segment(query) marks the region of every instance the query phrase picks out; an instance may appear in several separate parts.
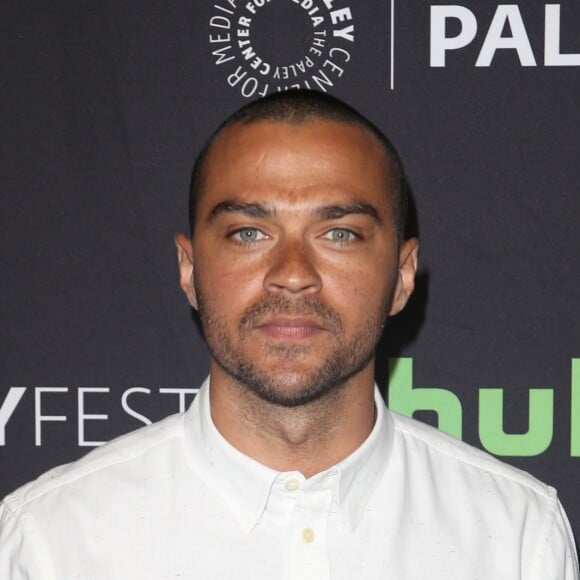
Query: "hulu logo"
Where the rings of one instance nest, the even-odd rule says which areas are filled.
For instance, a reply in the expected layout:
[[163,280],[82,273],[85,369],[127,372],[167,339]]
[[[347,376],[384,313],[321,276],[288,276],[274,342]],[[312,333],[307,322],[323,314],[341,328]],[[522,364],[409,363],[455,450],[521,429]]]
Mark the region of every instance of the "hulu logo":
[[[479,388],[479,435],[482,445],[491,453],[502,456],[532,456],[541,454],[549,448],[553,437],[554,423],[554,388],[533,388],[529,389],[528,430],[524,433],[506,433],[503,428],[503,388]],[[449,390],[442,388],[413,387],[413,362],[411,358],[389,359],[390,378],[388,392],[388,405],[391,410],[411,417],[415,411],[434,411],[437,415],[439,428],[461,440],[462,436],[462,404],[458,396]],[[571,456],[580,456],[580,359],[572,359],[571,372],[571,406],[570,451]]]

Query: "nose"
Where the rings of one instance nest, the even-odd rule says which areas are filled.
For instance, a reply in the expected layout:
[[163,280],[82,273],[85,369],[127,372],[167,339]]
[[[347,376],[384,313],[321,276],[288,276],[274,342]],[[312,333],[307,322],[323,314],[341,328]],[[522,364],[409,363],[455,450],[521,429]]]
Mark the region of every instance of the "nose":
[[313,260],[312,251],[300,240],[286,240],[280,242],[274,253],[272,261],[264,279],[264,286],[266,291],[276,294],[316,294],[321,288],[321,278]]

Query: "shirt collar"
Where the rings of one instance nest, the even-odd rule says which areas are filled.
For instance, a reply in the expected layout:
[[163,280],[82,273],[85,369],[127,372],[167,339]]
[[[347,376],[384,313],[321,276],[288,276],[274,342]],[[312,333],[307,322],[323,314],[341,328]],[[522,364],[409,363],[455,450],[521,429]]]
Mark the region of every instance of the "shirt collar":
[[385,470],[390,458],[393,441],[394,430],[391,416],[386,410],[385,404],[377,386],[375,384],[374,395],[376,412],[376,420],[373,429],[362,445],[333,468],[339,471],[340,477],[338,489],[338,504],[344,518],[353,531],[356,528],[362,517],[371,495],[378,483]]
[[271,488],[279,472],[269,468],[237,450],[219,433],[212,420],[210,410],[209,377],[203,384],[185,416],[186,438],[194,468],[210,487],[219,493],[230,508],[240,523],[245,533],[249,533],[263,513]]
[[[210,417],[209,377],[204,383],[185,416],[186,441],[192,466],[211,488],[220,494],[240,523],[245,533],[249,533],[262,516],[272,488],[280,473],[258,462],[234,448],[218,431]],[[337,502],[340,512],[351,529],[356,529],[372,492],[385,469],[391,452],[393,433],[390,416],[386,411],[381,395],[375,385],[375,401],[377,416],[372,432],[359,448],[346,458],[325,472],[338,472],[337,485]],[[316,479],[320,478],[325,474],[316,474]]]

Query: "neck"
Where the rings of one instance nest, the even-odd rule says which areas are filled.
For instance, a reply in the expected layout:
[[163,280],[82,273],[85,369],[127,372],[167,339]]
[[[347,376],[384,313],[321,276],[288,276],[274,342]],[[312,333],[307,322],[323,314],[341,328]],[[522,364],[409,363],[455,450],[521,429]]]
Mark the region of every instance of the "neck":
[[293,407],[284,407],[265,401],[247,387],[238,383],[216,365],[212,365],[210,397],[212,419],[217,429],[226,440],[240,451],[265,465],[279,471],[300,471],[305,477],[309,477],[330,467],[345,458],[360,446],[370,433],[375,422],[373,364],[369,363],[363,370],[337,389],[310,403]]

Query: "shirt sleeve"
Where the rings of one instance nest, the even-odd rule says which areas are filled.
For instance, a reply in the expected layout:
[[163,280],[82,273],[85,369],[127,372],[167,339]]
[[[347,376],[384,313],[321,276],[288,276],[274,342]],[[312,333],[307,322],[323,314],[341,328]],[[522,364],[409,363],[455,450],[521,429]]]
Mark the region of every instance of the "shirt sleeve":
[[536,578],[544,580],[579,580],[580,576],[578,564],[578,556],[572,531],[566,514],[560,502],[556,500],[553,523],[543,550],[543,556],[541,559],[540,571]]
[[30,577],[23,568],[20,556],[22,552],[23,542],[23,536],[16,520],[4,503],[0,505],[0,578],[4,578],[12,580],[23,580]]
[[34,558],[27,540],[19,522],[6,503],[0,504],[0,578],[8,580],[43,580],[43,576],[34,570]]

